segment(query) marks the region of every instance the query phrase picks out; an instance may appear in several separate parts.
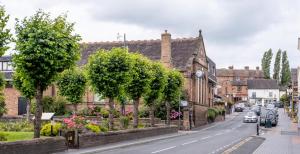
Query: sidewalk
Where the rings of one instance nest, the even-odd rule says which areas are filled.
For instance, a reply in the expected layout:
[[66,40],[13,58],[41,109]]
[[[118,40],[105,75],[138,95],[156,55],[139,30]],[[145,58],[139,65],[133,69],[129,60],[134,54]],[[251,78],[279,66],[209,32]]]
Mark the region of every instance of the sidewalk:
[[283,112],[283,109],[279,109],[279,122],[277,126],[269,129],[262,128],[263,132],[266,132],[261,136],[267,139],[263,143],[260,147],[258,147],[254,153],[255,154],[299,154],[300,152],[300,137],[298,134],[297,128],[297,124],[292,122],[285,112]]

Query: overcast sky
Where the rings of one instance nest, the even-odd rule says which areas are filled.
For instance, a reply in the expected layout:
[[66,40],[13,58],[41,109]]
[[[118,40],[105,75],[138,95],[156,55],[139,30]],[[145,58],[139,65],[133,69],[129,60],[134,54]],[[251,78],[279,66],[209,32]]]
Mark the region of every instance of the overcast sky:
[[113,41],[117,41],[117,33],[126,34],[128,40],[158,39],[161,33],[166,29],[172,34],[172,38],[185,37],[197,37],[199,29],[202,29],[207,55],[216,62],[218,68],[228,67],[229,65],[233,65],[237,68],[260,66],[261,59],[263,52],[270,48],[276,51],[280,48],[283,50],[287,50],[291,66],[296,68],[300,63],[300,51],[297,50],[297,39],[300,34],[300,0],[191,0],[96,0],[0,0],[0,5],[4,5],[7,12],[11,17],[9,23],[9,28],[14,29],[15,18],[23,19],[26,16],[30,16],[40,9],[50,13],[54,17],[63,13],[67,13],[70,22],[75,22],[75,31],[82,36],[82,42]]

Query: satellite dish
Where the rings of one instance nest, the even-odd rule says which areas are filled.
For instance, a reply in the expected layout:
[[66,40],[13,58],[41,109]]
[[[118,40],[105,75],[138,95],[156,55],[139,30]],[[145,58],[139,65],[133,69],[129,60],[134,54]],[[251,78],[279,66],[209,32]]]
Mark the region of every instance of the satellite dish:
[[199,70],[196,71],[196,76],[199,78],[201,78],[203,75],[204,74],[203,71]]

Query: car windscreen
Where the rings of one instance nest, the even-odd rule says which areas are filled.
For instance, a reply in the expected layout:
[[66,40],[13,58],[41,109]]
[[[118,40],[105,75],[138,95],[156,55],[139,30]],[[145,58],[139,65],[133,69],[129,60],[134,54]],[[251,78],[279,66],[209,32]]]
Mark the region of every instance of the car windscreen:
[[255,113],[253,112],[248,112],[246,116],[251,117],[255,115]]

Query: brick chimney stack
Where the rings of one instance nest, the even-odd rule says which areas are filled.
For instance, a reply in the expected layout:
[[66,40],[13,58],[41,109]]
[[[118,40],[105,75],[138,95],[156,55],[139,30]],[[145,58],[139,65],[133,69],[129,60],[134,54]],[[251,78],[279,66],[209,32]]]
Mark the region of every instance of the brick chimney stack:
[[245,70],[249,70],[249,66],[245,66],[245,68],[244,66]]
[[171,67],[171,34],[167,32],[167,31],[166,29],[164,34],[163,32],[161,35],[161,62],[167,67]]
[[257,72],[259,69],[258,65],[256,68]]
[[227,68],[233,70],[234,67],[232,66],[230,66]]

